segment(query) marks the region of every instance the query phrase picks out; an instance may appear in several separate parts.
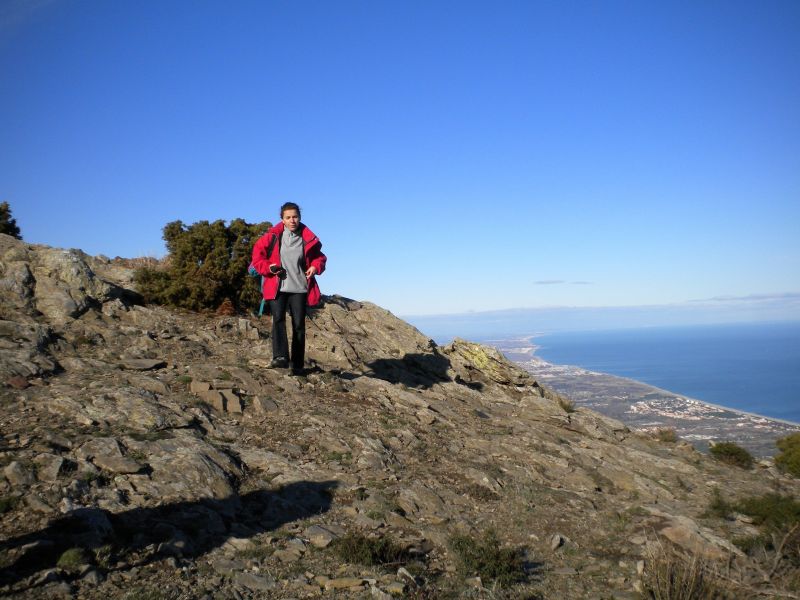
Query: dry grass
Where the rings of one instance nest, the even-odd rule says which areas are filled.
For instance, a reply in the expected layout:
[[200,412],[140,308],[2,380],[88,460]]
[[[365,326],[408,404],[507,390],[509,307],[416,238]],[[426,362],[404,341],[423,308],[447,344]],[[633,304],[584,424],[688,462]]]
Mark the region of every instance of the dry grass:
[[568,399],[564,398],[559,398],[558,401],[559,406],[567,413],[573,413],[577,410],[574,402]]
[[667,443],[673,443],[677,442],[679,438],[674,428],[660,428],[655,431],[654,435],[659,441]]
[[667,547],[660,543],[656,543],[648,548],[642,582],[644,597],[653,600],[733,600],[735,596],[729,585],[724,582],[718,574],[715,566],[696,555],[688,558]]

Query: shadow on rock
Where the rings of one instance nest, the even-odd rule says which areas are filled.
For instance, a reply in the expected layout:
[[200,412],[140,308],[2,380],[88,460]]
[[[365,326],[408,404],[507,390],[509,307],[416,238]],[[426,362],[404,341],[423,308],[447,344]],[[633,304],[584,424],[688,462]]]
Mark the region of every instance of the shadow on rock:
[[438,383],[443,383],[453,381],[448,373],[451,366],[450,360],[441,354],[435,353],[427,353],[425,354],[408,354],[400,359],[378,359],[366,364],[372,371],[369,375],[396,384],[403,384],[409,387],[427,389]]
[[[102,548],[128,563],[125,568],[144,565],[171,556],[189,558],[200,556],[222,545],[231,537],[247,538],[278,528],[284,524],[326,512],[331,507],[336,481],[314,482],[294,482],[274,491],[259,490],[218,500],[210,499],[182,502],[147,508],[136,508],[115,514],[98,508],[82,508],[52,522],[43,530],[0,541],[0,550],[17,554],[14,562],[0,571],[0,584],[14,584],[40,571],[54,568],[65,551],[71,549],[80,549],[88,556]],[[142,552],[142,558],[135,555],[153,545],[157,545],[157,552]]]

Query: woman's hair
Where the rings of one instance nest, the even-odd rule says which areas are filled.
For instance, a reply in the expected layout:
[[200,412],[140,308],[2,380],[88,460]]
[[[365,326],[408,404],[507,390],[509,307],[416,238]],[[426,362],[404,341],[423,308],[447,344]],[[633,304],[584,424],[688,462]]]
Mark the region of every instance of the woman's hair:
[[300,207],[296,203],[290,202],[286,202],[281,206],[280,211],[280,217],[283,218],[284,212],[287,210],[296,210],[299,218],[301,215]]

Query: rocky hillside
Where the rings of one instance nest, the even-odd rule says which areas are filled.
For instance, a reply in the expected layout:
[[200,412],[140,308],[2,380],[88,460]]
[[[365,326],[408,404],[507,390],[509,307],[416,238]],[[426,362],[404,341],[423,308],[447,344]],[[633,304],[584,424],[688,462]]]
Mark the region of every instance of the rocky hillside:
[[797,483],[780,475],[768,462],[748,471],[713,461],[688,445],[633,434],[618,422],[578,407],[552,394],[494,350],[462,340],[440,348],[414,328],[373,304],[329,296],[308,322],[310,372],[302,378],[265,368],[271,358],[268,319],[192,314],[139,304],[128,268],[75,251],[33,246],[0,234],[0,583],[0,595],[16,598],[279,598],[336,597],[636,598],[667,548],[729,566],[720,576],[743,597],[792,593],[797,561],[781,548],[765,557],[748,556],[730,540],[759,535],[758,521],[741,514],[725,519],[708,512],[714,498],[735,500],[769,492],[797,495]]

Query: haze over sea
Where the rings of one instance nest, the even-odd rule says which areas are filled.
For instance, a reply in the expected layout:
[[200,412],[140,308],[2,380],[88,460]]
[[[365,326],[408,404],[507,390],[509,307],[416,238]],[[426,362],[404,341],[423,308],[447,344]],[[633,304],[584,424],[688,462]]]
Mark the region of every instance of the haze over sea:
[[774,323],[770,324],[736,324],[676,327],[659,327],[610,331],[568,332],[547,334],[535,337],[536,355],[550,363],[575,365],[591,370],[629,378],[696,399],[736,409],[800,423],[800,323]]

